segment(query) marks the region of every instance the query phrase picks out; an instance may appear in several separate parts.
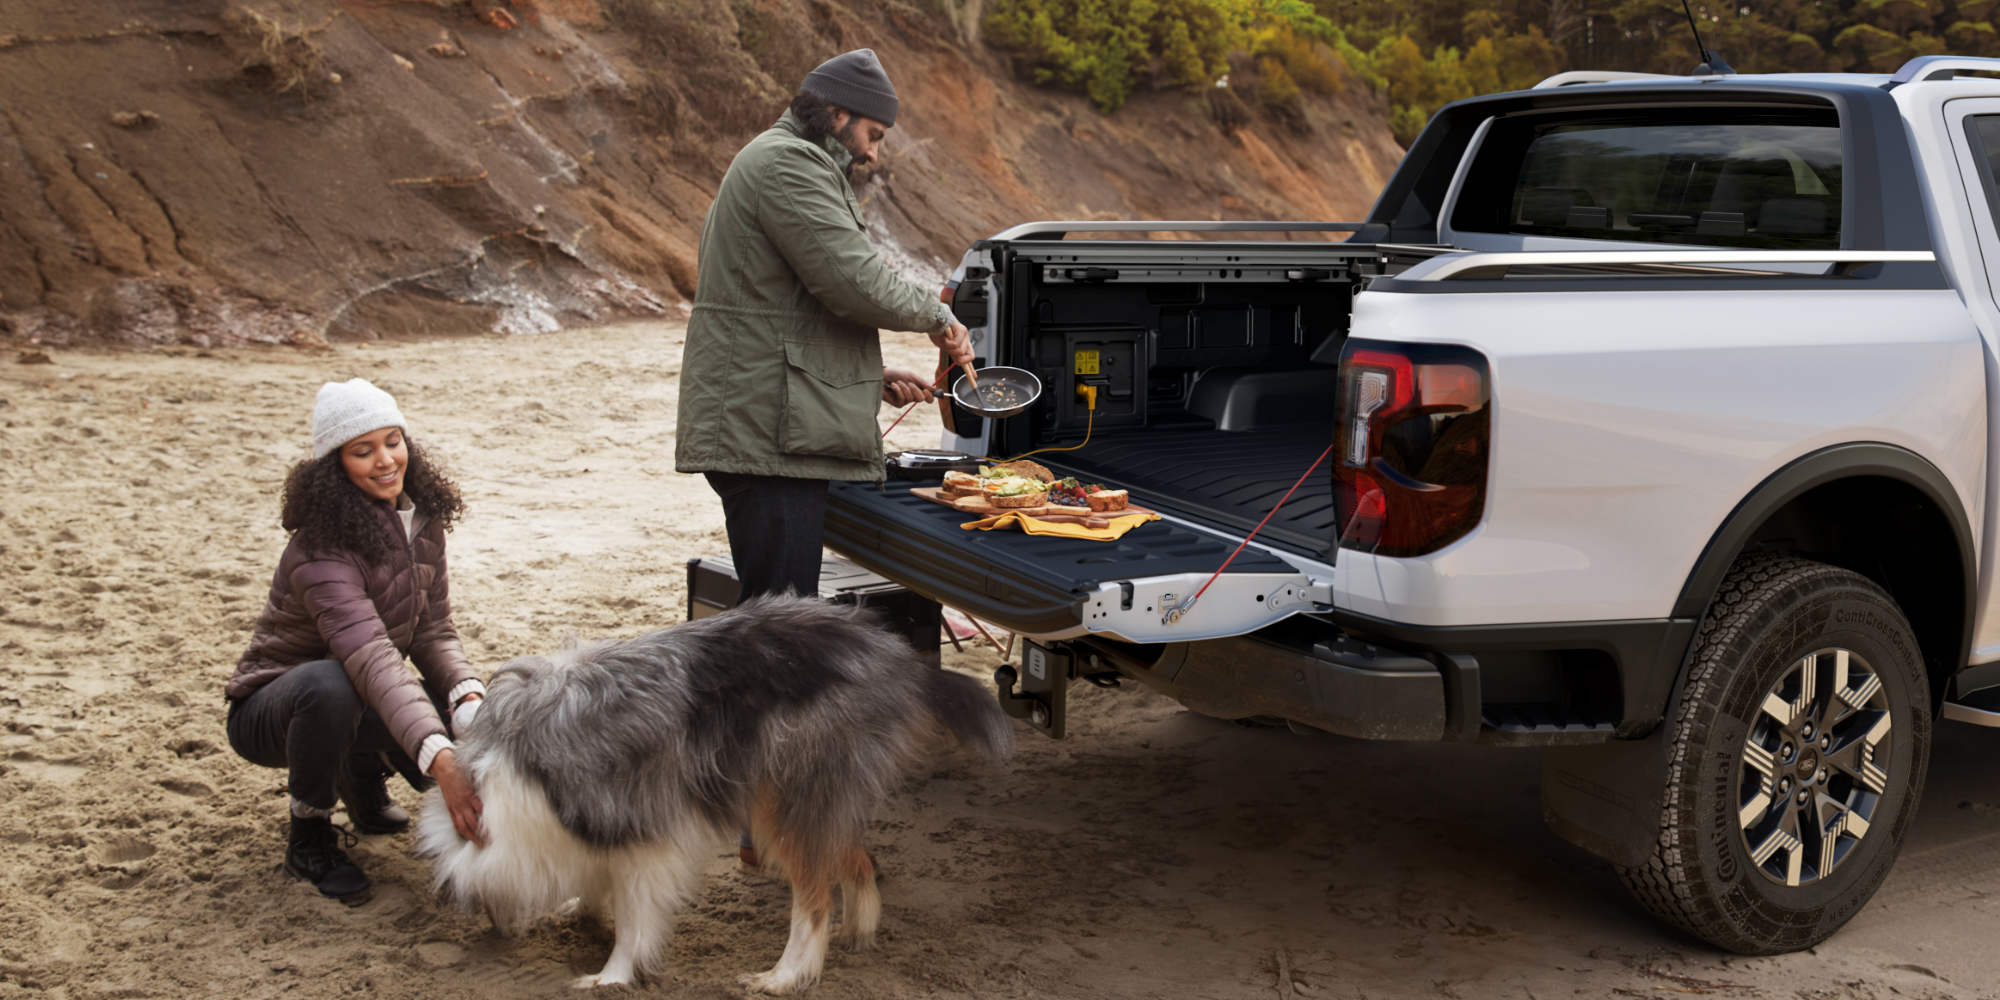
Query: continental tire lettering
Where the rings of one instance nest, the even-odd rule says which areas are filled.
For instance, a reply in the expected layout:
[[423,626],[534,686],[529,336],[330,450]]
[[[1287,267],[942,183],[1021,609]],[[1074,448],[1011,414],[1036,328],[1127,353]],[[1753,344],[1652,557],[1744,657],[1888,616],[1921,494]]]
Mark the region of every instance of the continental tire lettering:
[[1876,630],[1887,630],[1887,624],[1880,615],[1870,609],[1847,609],[1843,608],[1834,614],[1834,623],[1841,625],[1863,625]]
[[[1709,847],[1720,863],[1719,867],[1726,865],[1729,871],[1723,878],[1734,879],[1734,854],[1730,847],[1737,832],[1731,821],[1735,810],[1723,808],[1711,808],[1706,811],[1712,816],[1709,826]],[[1734,753],[1719,753],[1714,756],[1709,793],[1712,803],[1726,803],[1732,800],[1731,792],[1737,767]]]

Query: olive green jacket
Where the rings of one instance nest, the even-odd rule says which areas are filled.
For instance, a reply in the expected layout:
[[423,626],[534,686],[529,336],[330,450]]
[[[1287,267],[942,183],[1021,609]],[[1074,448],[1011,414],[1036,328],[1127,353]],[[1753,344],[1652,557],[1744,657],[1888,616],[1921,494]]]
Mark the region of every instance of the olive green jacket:
[[885,476],[877,416],[883,386],[879,329],[929,331],[940,329],[950,315],[937,296],[892,274],[867,238],[845,170],[852,158],[836,140],[810,143],[791,112],[745,146],[732,161],[705,220],[699,245],[698,288],[689,324],[679,388],[676,469],[683,472],[715,472],[877,482]]

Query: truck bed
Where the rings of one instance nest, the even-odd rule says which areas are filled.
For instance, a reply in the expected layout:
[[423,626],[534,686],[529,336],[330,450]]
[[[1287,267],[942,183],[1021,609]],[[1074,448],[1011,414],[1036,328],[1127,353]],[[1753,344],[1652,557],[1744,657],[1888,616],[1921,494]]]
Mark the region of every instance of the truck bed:
[[[1298,481],[1330,442],[1331,428],[1313,428],[1313,433],[1287,428],[1269,431],[1231,432],[1208,429],[1148,430],[1140,434],[1101,435],[1080,451],[1035,456],[1037,460],[1063,475],[1130,490],[1136,502],[1238,534],[1247,534]],[[1257,535],[1259,541],[1306,556],[1329,559],[1336,533],[1330,472],[1323,462]]]

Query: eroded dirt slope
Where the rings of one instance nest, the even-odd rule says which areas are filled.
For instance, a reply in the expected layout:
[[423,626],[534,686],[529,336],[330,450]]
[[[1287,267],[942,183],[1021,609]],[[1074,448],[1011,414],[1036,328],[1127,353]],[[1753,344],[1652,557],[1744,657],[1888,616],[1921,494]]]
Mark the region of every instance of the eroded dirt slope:
[[908,4],[885,0],[536,0],[123,0],[117,3],[0,0],[0,328],[0,335],[50,342],[295,342],[481,331],[536,332],[616,317],[670,312],[693,293],[695,233],[730,155],[777,116],[806,70],[847,47],[876,47],[902,92],[904,109],[881,166],[861,189],[876,235],[910,273],[933,277],[973,239],[1030,218],[1347,218],[1363,214],[1398,155],[1373,100],[1359,90],[1308,107],[1303,124],[1287,125],[1231,104],[1242,125],[1225,131],[1208,95],[1151,94],[1106,119],[1081,100],[1020,85],[975,37],[979,4]]

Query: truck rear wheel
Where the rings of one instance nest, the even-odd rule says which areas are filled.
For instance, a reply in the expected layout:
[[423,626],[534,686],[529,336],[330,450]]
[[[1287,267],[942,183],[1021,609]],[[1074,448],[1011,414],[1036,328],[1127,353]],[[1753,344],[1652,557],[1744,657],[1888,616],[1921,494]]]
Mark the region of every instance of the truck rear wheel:
[[1631,892],[1654,914],[1716,945],[1750,955],[1805,949],[1832,934],[1866,903],[1886,876],[1920,797],[1930,745],[1929,691],[1918,644],[1900,608],[1878,585],[1851,571],[1798,558],[1757,554],[1735,565],[1709,608],[1669,731],[1664,804],[1650,861],[1620,871]]

